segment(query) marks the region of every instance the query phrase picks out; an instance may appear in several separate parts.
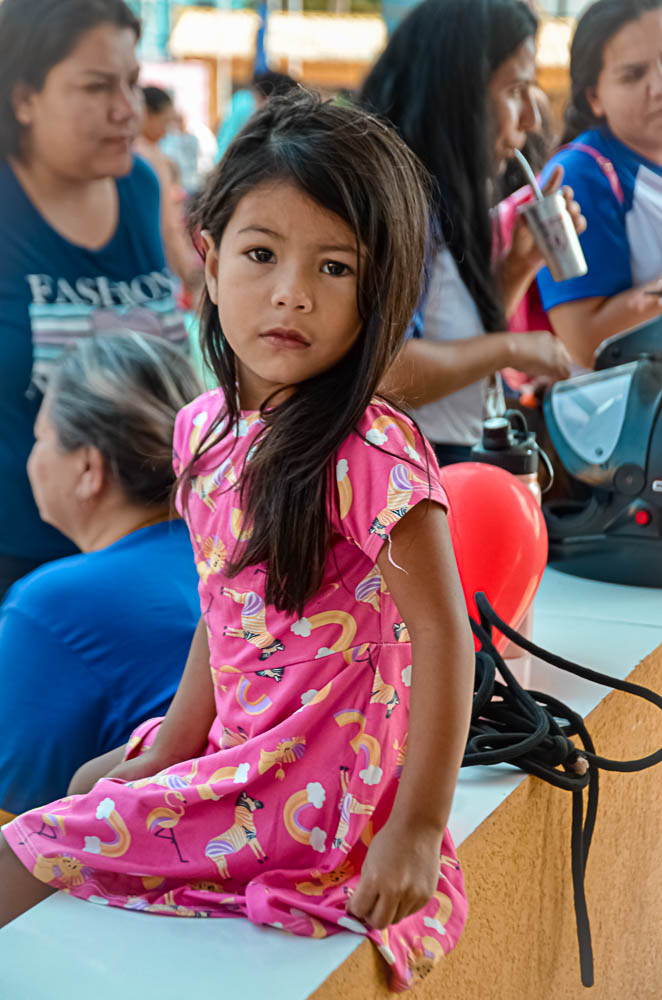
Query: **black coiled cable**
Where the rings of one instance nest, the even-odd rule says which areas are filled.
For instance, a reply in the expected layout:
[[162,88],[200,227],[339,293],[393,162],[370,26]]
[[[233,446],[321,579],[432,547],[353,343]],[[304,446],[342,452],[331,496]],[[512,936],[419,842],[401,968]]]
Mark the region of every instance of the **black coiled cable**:
[[[499,618],[484,593],[477,593],[474,600],[480,616],[480,625],[471,619],[472,630],[482,647],[476,655],[476,676],[470,731],[462,766],[509,763],[573,794],[571,844],[573,889],[582,984],[587,988],[594,984],[594,976],[590,926],[584,886],[585,873],[598,807],[599,769],[627,772],[641,771],[662,761],[662,748],[639,760],[615,761],[598,755],[581,716],[552,696],[522,688],[493,644],[491,636],[493,626],[521,648],[551,665],[595,683],[637,696],[662,709],[662,697],[644,687],[601,674],[546,651],[518,633]],[[583,749],[578,750],[570,737],[579,738]],[[588,791],[585,815],[583,793],[586,787]],[[497,669],[505,683],[496,680]]]

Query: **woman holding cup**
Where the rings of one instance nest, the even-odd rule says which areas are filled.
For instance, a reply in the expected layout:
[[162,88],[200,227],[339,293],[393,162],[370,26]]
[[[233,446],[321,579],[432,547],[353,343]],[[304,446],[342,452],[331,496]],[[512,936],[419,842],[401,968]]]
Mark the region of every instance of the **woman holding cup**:
[[[426,0],[399,25],[363,86],[362,103],[391,121],[433,175],[439,195],[433,225],[443,244],[432,260],[429,287],[422,303],[422,336],[410,338],[391,373],[389,385],[405,398],[443,463],[468,459],[471,446],[479,438],[489,378],[506,366],[554,380],[569,375],[568,358],[562,344],[547,331],[514,334],[507,331],[507,322],[544,261],[524,217],[517,218],[509,251],[500,253],[492,208],[499,177],[539,120],[534,98],[536,17],[521,0]],[[576,227],[581,229],[584,223],[571,191],[565,190],[565,200]],[[561,187],[561,170],[548,179],[545,195]]]
[[566,144],[550,162],[545,175],[561,166],[581,203],[589,225],[580,240],[588,266],[588,274],[556,284],[547,270],[541,271],[538,280],[542,298],[556,332],[578,365],[592,369],[594,353],[603,340],[662,313],[662,65],[662,0],[598,0],[580,18],[571,48],[571,100],[566,115]]

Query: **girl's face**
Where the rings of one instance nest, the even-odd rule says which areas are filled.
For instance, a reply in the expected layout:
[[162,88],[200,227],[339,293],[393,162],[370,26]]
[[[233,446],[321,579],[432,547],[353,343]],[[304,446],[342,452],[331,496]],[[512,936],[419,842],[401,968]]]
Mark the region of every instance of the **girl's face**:
[[596,117],[605,119],[614,135],[641,155],[658,161],[662,155],[662,10],[652,10],[621,28],[604,46],[602,68],[596,84],[586,94],[591,110]]
[[492,75],[488,88],[494,112],[495,126],[495,168],[499,174],[505,170],[508,160],[512,159],[514,150],[522,148],[528,133],[540,126],[539,112],[533,95],[533,89],[535,85],[535,42],[533,38],[527,38],[508,59],[501,63]]
[[347,352],[358,338],[362,326],[357,303],[357,277],[359,260],[354,234],[348,225],[336,215],[321,207],[291,182],[283,181],[261,183],[240,200],[216,249],[208,234],[204,234],[206,249],[206,279],[209,295],[217,307],[224,335],[236,355],[240,402],[243,409],[258,409],[264,400],[279,387],[294,385],[333,367]]
[[139,69],[135,54],[136,38],[133,30],[106,23],[93,28],[84,35],[69,55],[50,70],[40,91],[32,91],[25,85],[19,85],[14,89],[13,104],[16,117],[25,130],[24,156],[27,163],[41,166],[66,179],[87,181],[126,174],[132,168],[131,146],[139,130],[142,108],[141,94],[137,85]]

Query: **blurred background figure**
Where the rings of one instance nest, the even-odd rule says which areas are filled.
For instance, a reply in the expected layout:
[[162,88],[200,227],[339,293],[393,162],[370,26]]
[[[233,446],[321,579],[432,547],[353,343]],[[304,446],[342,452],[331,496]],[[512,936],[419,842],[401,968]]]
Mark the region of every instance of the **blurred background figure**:
[[216,157],[217,141],[211,129],[201,123],[189,124],[184,114],[175,108],[168,132],[160,143],[160,148],[167,157],[177,165],[181,184],[188,196],[193,195],[203,186],[207,175],[213,167]]
[[[547,330],[518,334],[507,332],[507,316],[514,312],[543,262],[522,219],[518,221],[509,250],[499,255],[498,227],[491,209],[497,199],[498,183],[515,149],[522,147],[528,134],[541,126],[534,97],[536,17],[521,0],[426,0],[401,22],[364,84],[361,96],[362,103],[390,120],[432,174],[438,194],[432,228],[443,244],[432,260],[429,287],[422,303],[421,335],[408,340],[392,372],[388,387],[398,392],[412,408],[418,422],[434,445],[440,463],[465,460],[480,434],[489,377],[507,366],[555,380],[570,373],[565,348]],[[579,210],[573,209],[579,226]]]
[[[193,304],[196,294],[202,284],[202,271],[199,259],[193,249],[186,225],[180,190],[182,186],[180,168],[175,160],[175,166],[160,146],[177,117],[171,96],[159,87],[149,85],[143,87],[144,111],[141,133],[136,140],[134,150],[150,163],[158,178],[161,196],[161,229],[167,263],[181,283],[188,304]],[[198,151],[198,142],[194,140]]]
[[174,482],[171,448],[175,416],[200,390],[186,357],[161,339],[137,333],[83,340],[66,355],[54,373],[37,418],[36,437],[27,469],[41,516],[76,544],[82,552],[37,569],[11,588],[0,612],[0,809],[14,814],[65,793],[70,779],[81,763],[124,743],[134,727],[148,717],[163,714],[177,686],[199,615],[197,577],[186,524],[171,518],[171,493]]
[[255,74],[249,88],[239,88],[233,95],[225,111],[218,136],[218,147],[217,154],[218,160],[222,157],[229,144],[247,122],[253,113],[272,95],[283,94],[289,90],[298,86],[297,82],[287,74],[269,70],[265,70]]
[[580,241],[589,267],[587,275],[560,283],[553,282],[547,268],[538,276],[542,299],[558,335],[579,365],[592,369],[594,353],[604,339],[662,314],[662,0],[599,0],[585,11],[578,23],[571,50],[571,97],[566,116],[565,147],[551,160],[550,169],[561,163],[566,181],[572,186],[589,223]]
[[33,426],[50,370],[62,349],[83,337],[124,327],[152,332],[184,347],[188,336],[173,295],[173,283],[165,261],[159,228],[159,190],[152,169],[131,154],[142,115],[136,51],[141,25],[123,0],[4,0],[0,5],[0,238],[3,250],[0,260],[0,477],[4,487],[0,501],[0,596],[12,582],[41,563],[75,551],[70,541],[40,520],[24,468],[33,442]]

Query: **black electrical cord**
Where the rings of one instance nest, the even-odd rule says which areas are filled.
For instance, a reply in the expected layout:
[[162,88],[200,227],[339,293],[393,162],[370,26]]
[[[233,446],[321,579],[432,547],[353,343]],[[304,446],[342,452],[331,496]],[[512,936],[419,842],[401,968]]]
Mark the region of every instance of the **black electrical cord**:
[[[592,682],[643,698],[662,710],[662,697],[644,687],[601,674],[551,653],[522,636],[500,619],[483,593],[476,593],[475,601],[480,617],[480,625],[471,619],[472,630],[482,646],[476,657],[476,676],[470,731],[462,766],[509,763],[573,794],[571,844],[572,878],[582,984],[587,988],[594,984],[593,958],[590,926],[584,884],[586,867],[597,813],[599,789],[599,770],[630,772],[643,770],[662,761],[662,748],[639,760],[617,761],[598,755],[581,716],[553,696],[523,689],[492,642],[492,626],[521,648],[549,664]],[[578,737],[582,747],[579,751],[570,737]],[[586,787],[588,791],[585,816],[583,794]],[[497,669],[505,683],[496,680]]]

